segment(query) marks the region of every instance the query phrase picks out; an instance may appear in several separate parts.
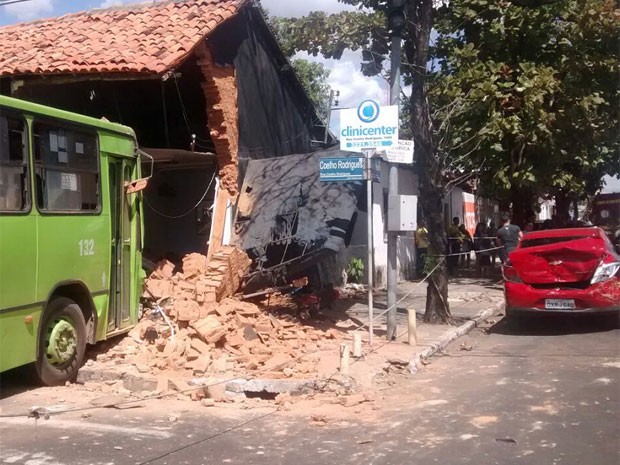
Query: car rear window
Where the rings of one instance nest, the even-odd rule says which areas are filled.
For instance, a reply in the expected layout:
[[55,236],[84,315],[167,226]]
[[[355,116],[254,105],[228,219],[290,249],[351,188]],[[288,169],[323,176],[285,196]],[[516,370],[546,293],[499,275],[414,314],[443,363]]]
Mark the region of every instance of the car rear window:
[[553,244],[572,241],[587,238],[591,236],[565,236],[563,237],[549,237],[530,239],[525,239],[521,241],[520,247],[523,248],[534,247]]

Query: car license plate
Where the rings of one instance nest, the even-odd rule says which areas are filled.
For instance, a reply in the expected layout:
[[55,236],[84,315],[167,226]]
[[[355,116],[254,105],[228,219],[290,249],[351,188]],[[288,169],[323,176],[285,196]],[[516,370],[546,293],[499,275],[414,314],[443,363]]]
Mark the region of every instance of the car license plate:
[[576,308],[574,299],[545,299],[545,309],[562,310],[571,310]]

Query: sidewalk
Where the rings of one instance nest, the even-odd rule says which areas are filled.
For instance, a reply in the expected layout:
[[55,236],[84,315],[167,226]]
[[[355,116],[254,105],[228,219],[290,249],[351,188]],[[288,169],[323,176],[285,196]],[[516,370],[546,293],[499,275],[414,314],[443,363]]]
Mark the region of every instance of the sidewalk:
[[[372,348],[368,344],[368,331],[366,326],[361,330],[363,342],[363,358],[351,364],[349,374],[363,387],[370,387],[375,376],[382,371],[388,359],[409,364],[410,371],[415,372],[419,367],[420,360],[428,358],[457,338],[465,334],[486,319],[498,314],[503,309],[503,291],[501,283],[497,278],[483,279],[458,277],[450,279],[448,299],[455,326],[431,324],[423,323],[427,288],[427,282],[422,283],[406,281],[399,283],[397,301],[407,295],[397,306],[397,340],[390,342],[386,341],[386,317],[382,316],[374,322],[374,342]],[[331,306],[334,317],[342,313],[347,316],[336,323],[336,327],[349,332],[348,344],[352,341],[352,329],[369,323],[368,309],[366,297],[337,301]],[[417,347],[412,347],[407,343],[408,337],[407,324],[408,312],[411,308],[415,309],[417,317]],[[338,369],[339,357],[330,356],[322,358],[319,368],[319,375],[326,375]],[[375,304],[374,315],[382,313],[387,307],[385,289],[374,293]]]

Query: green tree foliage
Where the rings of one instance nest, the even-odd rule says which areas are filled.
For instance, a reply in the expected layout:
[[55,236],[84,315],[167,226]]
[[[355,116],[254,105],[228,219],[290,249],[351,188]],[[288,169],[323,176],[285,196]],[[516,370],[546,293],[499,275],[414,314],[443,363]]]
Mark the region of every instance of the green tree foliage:
[[[614,0],[451,0],[435,11],[433,45],[430,50],[431,68],[427,87],[438,148],[454,172],[477,173],[486,192],[513,203],[546,195],[575,196],[589,194],[598,188],[603,174],[620,172],[618,128],[619,88],[618,84],[619,10]],[[347,4],[359,7],[359,11],[328,15],[322,12],[314,12],[303,18],[281,18],[279,31],[290,53],[302,50],[329,58],[340,58],[347,48],[361,51],[363,59],[362,70],[367,76],[381,72],[389,49],[388,33],[385,23],[386,2],[375,0],[341,0]],[[410,85],[416,69],[410,62],[404,62],[402,71],[406,82]],[[411,0],[406,7],[415,11],[421,1]],[[405,49],[414,37],[405,30]]]
[[438,36],[432,51],[434,61],[430,86],[430,98],[436,110],[435,119],[441,138],[441,148],[448,153],[453,166],[468,170],[477,170],[487,191],[517,206],[540,195],[551,194],[561,199],[594,193],[604,173],[618,173],[620,169],[618,126],[618,39],[620,11],[612,0],[570,0],[547,2],[520,2],[504,0],[454,0],[437,12],[435,24]]
[[273,17],[269,17],[268,20],[286,56],[290,59],[295,71],[306,91],[322,118],[326,120],[329,109],[331,88],[327,82],[330,72],[323,64],[300,58],[294,58],[294,55],[301,49],[297,49],[296,38],[293,34],[297,32],[294,26],[296,23],[285,18]]
[[323,64],[303,59],[293,59],[292,64],[308,95],[323,118],[326,118],[329,110],[331,88],[327,82],[330,72]]
[[[324,12],[311,12],[307,16],[299,18],[273,18],[271,21],[285,53],[292,56],[301,50],[313,56],[322,56],[329,59],[340,59],[345,50],[362,51],[364,60],[363,69],[364,74],[370,76],[378,74],[389,48],[389,43],[384,12],[385,8],[369,9],[357,11],[345,11],[335,14],[328,14]],[[359,1],[341,1],[341,3],[358,4],[361,8],[378,2]]]

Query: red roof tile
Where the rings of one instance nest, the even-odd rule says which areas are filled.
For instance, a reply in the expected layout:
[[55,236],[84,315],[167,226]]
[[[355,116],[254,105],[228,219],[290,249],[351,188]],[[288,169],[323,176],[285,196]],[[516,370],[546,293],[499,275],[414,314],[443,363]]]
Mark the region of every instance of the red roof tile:
[[182,2],[165,2],[134,5],[115,9],[97,10],[0,28],[0,75],[87,73],[163,73],[180,63],[200,41],[222,23],[237,13],[239,9],[248,0],[191,0]]

